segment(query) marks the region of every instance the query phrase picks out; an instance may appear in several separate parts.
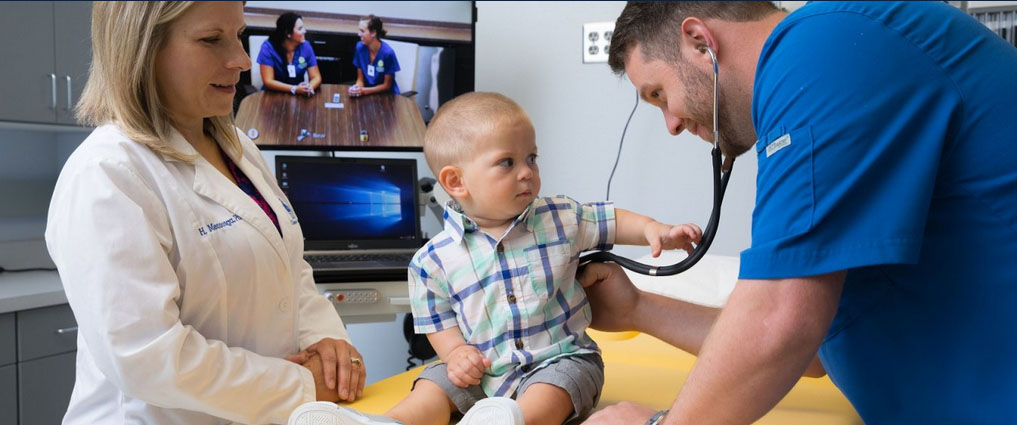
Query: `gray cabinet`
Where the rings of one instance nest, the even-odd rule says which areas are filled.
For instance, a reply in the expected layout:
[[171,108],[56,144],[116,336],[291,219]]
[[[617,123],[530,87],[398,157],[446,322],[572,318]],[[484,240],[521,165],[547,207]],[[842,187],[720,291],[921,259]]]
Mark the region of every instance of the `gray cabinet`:
[[59,87],[58,94],[57,122],[61,124],[77,124],[74,114],[74,106],[78,99],[87,80],[91,58],[91,39],[90,34],[91,12],[91,1],[59,1],[54,3],[54,25],[56,68],[56,73]]
[[0,366],[0,424],[8,425],[17,423],[17,405],[18,401],[16,371],[16,365],[9,365],[7,366]]
[[86,78],[91,54],[90,35],[91,2],[0,2],[0,40],[7,40],[0,44],[0,52],[4,65],[0,69],[0,120],[40,123],[73,123],[73,103],[77,101]]
[[18,408],[20,419],[19,425],[52,425],[61,423],[63,417],[68,405],[75,379],[75,360],[76,352],[62,354],[24,362],[18,364]]
[[17,313],[18,343],[18,361],[22,362],[43,357],[72,351],[76,349],[77,326],[70,307],[65,304],[56,306],[21,311]]
[[0,314],[0,366],[12,364],[16,362],[15,316],[12,312],[7,314]]
[[77,326],[71,310],[67,304],[0,315],[0,425],[51,425],[60,423],[68,405],[75,380]]

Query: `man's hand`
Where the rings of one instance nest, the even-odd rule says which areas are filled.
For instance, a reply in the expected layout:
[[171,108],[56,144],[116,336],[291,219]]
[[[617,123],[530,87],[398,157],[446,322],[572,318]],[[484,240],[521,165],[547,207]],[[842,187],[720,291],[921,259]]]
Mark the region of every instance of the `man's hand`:
[[314,373],[314,368],[308,365],[316,362],[321,365],[322,373],[315,376],[315,381],[319,389],[319,395],[323,384],[325,389],[337,394],[337,399],[353,401],[362,396],[363,389],[366,378],[366,371],[362,356],[352,345],[345,341],[328,338],[324,338],[301,352],[286,357],[287,360],[309,367]]
[[446,361],[448,377],[456,386],[463,388],[480,384],[486,370],[491,365],[491,361],[485,357],[477,348],[469,344],[465,344],[454,349],[450,352]]
[[635,326],[631,319],[639,303],[640,293],[620,267],[616,264],[590,263],[582,268],[577,278],[587,294],[593,313],[591,327],[604,331],[614,332],[635,330]]
[[694,248],[693,242],[697,244],[701,241],[702,235],[702,231],[696,224],[686,224],[674,226],[653,221],[647,224],[644,229],[645,236],[651,248],[651,253],[654,258],[658,257],[663,250],[681,249],[691,254]]
[[640,425],[646,423],[657,411],[645,406],[630,402],[621,402],[621,403],[609,406],[595,413],[582,423],[584,425],[613,425],[617,424],[626,425]]

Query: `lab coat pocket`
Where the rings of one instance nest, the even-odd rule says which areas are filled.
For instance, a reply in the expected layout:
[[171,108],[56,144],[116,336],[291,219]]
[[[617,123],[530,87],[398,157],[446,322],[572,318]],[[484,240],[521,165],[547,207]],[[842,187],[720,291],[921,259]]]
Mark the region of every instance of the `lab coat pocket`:
[[814,204],[813,159],[813,138],[811,126],[787,131],[780,125],[758,141],[756,146],[758,162],[756,206],[753,212],[752,236],[754,245],[760,242],[768,242],[805,233],[811,228],[813,221]]
[[545,301],[557,291],[556,280],[561,281],[562,277],[570,273],[574,276],[575,266],[572,261],[572,250],[568,239],[563,239],[552,242],[538,244],[524,250],[529,272],[532,293],[536,295],[539,300]]

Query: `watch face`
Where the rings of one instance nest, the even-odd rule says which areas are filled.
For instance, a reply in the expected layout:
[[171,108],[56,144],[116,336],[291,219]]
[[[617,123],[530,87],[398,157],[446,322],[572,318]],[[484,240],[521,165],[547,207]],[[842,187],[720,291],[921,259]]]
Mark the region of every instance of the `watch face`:
[[247,132],[248,137],[253,140],[258,138],[259,134],[258,130],[257,129],[252,127]]

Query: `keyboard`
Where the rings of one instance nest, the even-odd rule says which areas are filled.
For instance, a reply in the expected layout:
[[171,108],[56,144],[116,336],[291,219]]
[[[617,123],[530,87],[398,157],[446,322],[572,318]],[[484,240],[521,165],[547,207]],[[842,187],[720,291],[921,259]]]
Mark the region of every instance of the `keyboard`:
[[412,251],[407,253],[370,253],[348,254],[323,254],[305,255],[305,259],[314,269],[337,269],[360,268],[407,268],[414,254]]

